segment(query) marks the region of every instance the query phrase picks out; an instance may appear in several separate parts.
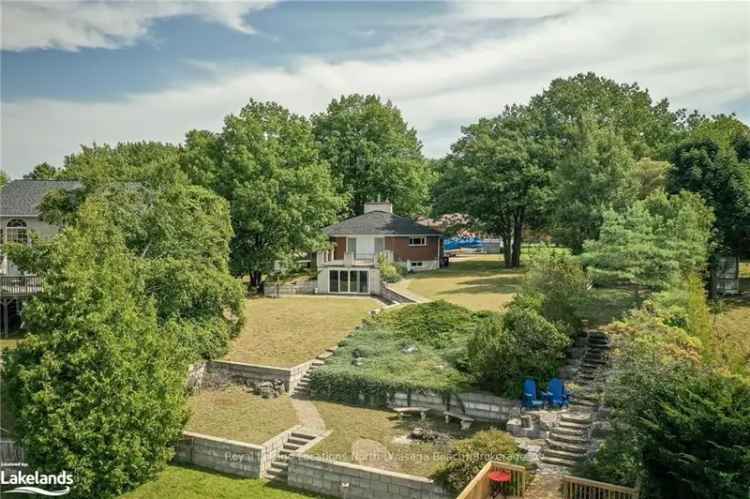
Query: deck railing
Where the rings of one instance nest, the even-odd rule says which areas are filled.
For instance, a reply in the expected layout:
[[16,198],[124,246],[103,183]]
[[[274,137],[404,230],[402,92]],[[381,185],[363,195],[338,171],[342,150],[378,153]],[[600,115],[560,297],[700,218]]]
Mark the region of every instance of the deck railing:
[[522,497],[528,485],[528,472],[525,467],[508,463],[498,462],[488,462],[465,488],[456,499],[485,499],[489,498],[492,491],[492,485],[488,476],[490,472],[500,470],[509,472],[511,475],[511,481],[506,489],[507,497]]
[[35,294],[42,290],[42,278],[38,276],[0,276],[0,297],[12,297],[27,296]]
[[633,488],[570,476],[564,476],[562,479],[562,499],[638,499],[639,495],[639,488],[638,484]]

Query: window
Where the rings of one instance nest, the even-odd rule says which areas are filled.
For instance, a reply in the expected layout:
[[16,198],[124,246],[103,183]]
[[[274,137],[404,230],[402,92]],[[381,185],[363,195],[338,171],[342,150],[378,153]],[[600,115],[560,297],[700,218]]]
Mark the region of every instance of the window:
[[409,246],[426,246],[426,238],[424,237],[413,237],[409,238]]
[[356,238],[347,238],[346,251],[347,253],[352,255],[356,254],[357,250],[357,242]]
[[7,223],[6,238],[6,243],[15,243],[28,244],[29,242],[26,223],[22,220],[18,219],[12,219]]
[[329,270],[329,292],[334,293],[368,293],[369,289],[368,282],[368,271]]
[[329,292],[339,292],[339,270],[329,270]]
[[422,261],[412,261],[411,264],[412,267],[422,267],[423,263]]

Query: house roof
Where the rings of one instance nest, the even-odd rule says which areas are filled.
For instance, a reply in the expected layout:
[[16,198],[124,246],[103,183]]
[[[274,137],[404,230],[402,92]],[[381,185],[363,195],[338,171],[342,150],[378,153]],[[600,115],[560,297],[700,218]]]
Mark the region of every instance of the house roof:
[[46,194],[52,191],[61,189],[66,190],[74,190],[82,187],[81,183],[76,181],[32,180],[13,180],[4,186],[0,192],[0,216],[35,217],[39,215],[38,207]]
[[415,235],[440,236],[441,233],[431,228],[416,222],[409,218],[392,214],[384,211],[372,211],[367,213],[348,219],[336,224],[324,228],[324,232],[329,236],[362,235]]

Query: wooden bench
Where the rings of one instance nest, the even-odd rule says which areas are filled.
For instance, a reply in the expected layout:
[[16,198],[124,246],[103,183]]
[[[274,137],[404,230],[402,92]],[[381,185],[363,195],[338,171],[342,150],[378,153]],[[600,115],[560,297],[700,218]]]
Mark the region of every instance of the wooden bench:
[[463,414],[460,414],[448,411],[444,411],[445,421],[447,423],[449,423],[451,418],[459,419],[460,425],[462,430],[468,430],[471,426],[474,421],[474,419]]
[[402,407],[400,408],[392,408],[399,415],[399,419],[403,418],[403,414],[410,414],[419,413],[421,421],[426,419],[426,413],[431,409],[423,407]]

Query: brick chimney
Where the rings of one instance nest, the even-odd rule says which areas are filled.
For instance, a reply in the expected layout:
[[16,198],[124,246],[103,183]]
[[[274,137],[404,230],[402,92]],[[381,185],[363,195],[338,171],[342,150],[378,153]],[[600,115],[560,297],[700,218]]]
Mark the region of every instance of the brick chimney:
[[391,213],[393,213],[393,207],[391,203],[387,200],[385,201],[378,201],[366,202],[364,205],[364,213],[368,213],[374,211],[381,211]]

